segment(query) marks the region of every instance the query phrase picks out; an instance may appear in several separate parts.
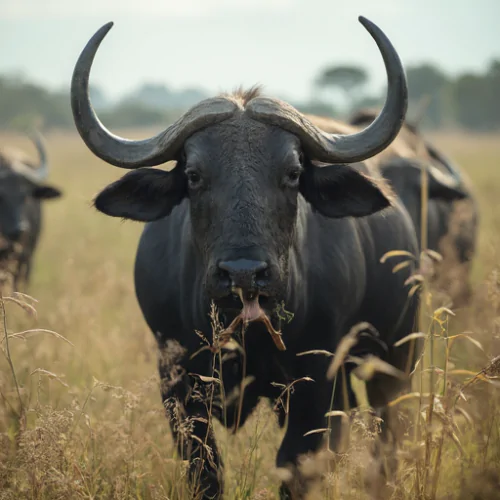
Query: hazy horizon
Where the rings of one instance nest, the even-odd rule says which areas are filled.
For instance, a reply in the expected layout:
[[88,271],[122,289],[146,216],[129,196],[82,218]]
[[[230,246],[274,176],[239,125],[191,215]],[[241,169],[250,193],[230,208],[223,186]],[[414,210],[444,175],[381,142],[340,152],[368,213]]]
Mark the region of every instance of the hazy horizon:
[[451,75],[466,71],[482,71],[493,58],[500,58],[500,34],[497,24],[500,14],[500,2],[496,0],[477,0],[473,4],[460,0],[422,1],[405,6],[401,0],[353,0],[340,8],[325,0],[242,0],[237,3],[230,0],[186,0],[182,3],[172,1],[152,0],[146,3],[135,0],[90,0],[86,2],[49,0],[3,0],[0,4],[0,73],[19,73],[52,89],[68,89],[72,71],[78,56],[90,36],[105,22],[114,21],[115,25],[101,46],[92,71],[91,82],[101,88],[109,99],[117,99],[143,83],[165,84],[172,88],[199,87],[213,93],[243,85],[263,84],[267,92],[298,100],[310,99],[312,79],[324,65],[344,63],[360,64],[370,72],[372,90],[384,86],[385,78],[383,63],[374,42],[357,20],[358,15],[364,15],[380,26],[392,40],[406,66],[426,62],[433,63]]

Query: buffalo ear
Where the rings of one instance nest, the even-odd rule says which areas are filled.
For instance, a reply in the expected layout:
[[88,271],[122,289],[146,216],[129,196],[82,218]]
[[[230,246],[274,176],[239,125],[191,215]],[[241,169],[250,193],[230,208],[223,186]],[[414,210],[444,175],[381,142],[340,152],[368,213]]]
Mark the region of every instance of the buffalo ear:
[[412,190],[420,196],[422,185],[422,165],[426,168],[428,174],[429,196],[430,199],[438,199],[446,201],[450,201],[459,200],[467,197],[468,195],[464,188],[434,166],[410,159],[399,159],[388,164],[383,170],[383,174],[394,186],[397,193],[401,195],[408,189]]
[[32,192],[32,196],[37,199],[52,199],[60,197],[62,193],[59,189],[49,185],[43,185],[39,186],[35,186]]
[[[432,199],[439,199],[447,201],[452,201],[466,198],[468,195],[461,185],[458,185],[451,181],[440,171],[434,168],[428,168],[429,178],[429,197]],[[421,184],[419,181],[419,188]]]
[[359,217],[370,215],[390,206],[392,202],[390,191],[385,184],[377,182],[355,169],[347,165],[333,165],[318,167],[319,166],[308,165],[302,175],[300,189],[306,200],[319,212],[328,217],[339,218],[350,216]]
[[169,172],[157,169],[147,169],[133,171],[108,186],[95,197],[94,206],[100,211],[110,216],[146,222],[153,221],[168,215],[176,205],[180,203],[186,194],[186,185],[183,174],[176,168]]

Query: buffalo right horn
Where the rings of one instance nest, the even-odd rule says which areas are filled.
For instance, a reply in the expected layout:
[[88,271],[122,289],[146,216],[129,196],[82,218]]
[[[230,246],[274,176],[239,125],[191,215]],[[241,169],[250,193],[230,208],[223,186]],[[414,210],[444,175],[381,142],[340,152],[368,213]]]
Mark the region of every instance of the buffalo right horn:
[[394,139],[400,131],[406,114],[408,93],[404,69],[397,53],[387,36],[375,24],[363,17],[359,17],[359,21],[365,27],[377,44],[383,57],[386,68],[388,83],[388,89],[386,101],[382,110],[373,123],[360,132],[348,135],[330,134],[318,128],[303,115],[290,105],[276,99],[259,97],[252,100],[247,107],[247,111],[252,118],[278,126],[296,135],[301,139],[304,149],[308,151],[313,159],[328,163],[352,163],[365,160],[377,154],[386,148]]
[[158,165],[174,159],[188,137],[198,130],[213,124],[218,123],[232,116],[237,109],[237,105],[230,100],[223,97],[213,98],[202,101],[187,112],[165,130],[154,137],[143,140],[127,140],[113,134],[105,128],[96,115],[89,98],[89,79],[90,71],[95,55],[100,44],[113,25],[111,21],[99,29],[89,41],[83,50],[76,64],[73,74],[71,86],[71,102],[74,120],[79,133],[86,145],[96,156],[113,165],[123,168],[132,169]]

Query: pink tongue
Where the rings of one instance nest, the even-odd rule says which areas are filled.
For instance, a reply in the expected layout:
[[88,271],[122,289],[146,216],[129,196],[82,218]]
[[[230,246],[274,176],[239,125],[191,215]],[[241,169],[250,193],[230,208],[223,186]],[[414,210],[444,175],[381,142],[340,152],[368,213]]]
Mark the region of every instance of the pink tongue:
[[246,322],[251,322],[256,320],[260,318],[263,313],[262,309],[260,307],[258,300],[258,295],[256,298],[250,301],[242,297],[243,306],[241,314],[242,319]]

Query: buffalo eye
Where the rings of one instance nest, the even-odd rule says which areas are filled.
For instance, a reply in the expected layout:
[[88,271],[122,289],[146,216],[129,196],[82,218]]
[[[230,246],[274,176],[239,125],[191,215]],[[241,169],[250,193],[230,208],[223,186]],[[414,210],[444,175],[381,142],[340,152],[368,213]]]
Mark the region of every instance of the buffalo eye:
[[286,186],[291,187],[298,187],[299,185],[299,181],[302,171],[302,169],[297,168],[290,170],[286,175],[284,181]]
[[187,171],[186,173],[188,181],[188,184],[191,189],[194,189],[199,188],[202,182],[202,179],[199,173],[195,171]]
[[181,150],[179,154],[178,160],[181,164],[185,164],[186,162],[186,154],[184,150]]
[[299,154],[299,161],[300,165],[304,165],[304,155],[303,151],[300,151]]

